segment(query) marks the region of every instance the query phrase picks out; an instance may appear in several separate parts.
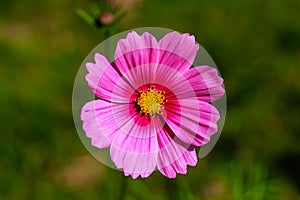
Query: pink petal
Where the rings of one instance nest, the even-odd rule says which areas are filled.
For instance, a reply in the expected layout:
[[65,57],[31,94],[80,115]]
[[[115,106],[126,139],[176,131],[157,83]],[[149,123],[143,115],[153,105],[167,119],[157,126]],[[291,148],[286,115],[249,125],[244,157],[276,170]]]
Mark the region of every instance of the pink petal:
[[166,35],[159,41],[160,55],[159,63],[162,64],[172,67],[177,71],[179,72],[183,72],[189,69],[194,61],[197,52],[199,48],[199,45],[195,43],[195,39],[194,36],[190,36],[189,34],[180,34],[177,32],[171,32]]
[[183,73],[181,73],[168,66],[158,66],[159,70],[161,74],[155,78],[155,83],[163,85],[171,91],[172,91],[172,95],[166,94],[168,96],[167,99],[196,99],[203,101],[210,102],[215,101],[219,99],[223,96],[225,92],[222,87],[223,79],[218,75],[218,71],[214,68],[207,66],[201,66],[189,69]]
[[[161,39],[158,44],[154,36],[147,32],[140,36],[136,32],[132,32],[127,35],[126,39],[123,39],[118,42],[115,54],[115,66],[134,87],[137,88],[143,85],[159,81],[163,79],[167,82],[174,78],[177,74],[188,70],[192,64],[199,48],[199,44],[195,44],[195,40],[194,36],[190,36],[187,34],[182,35],[176,32],[169,33]],[[169,79],[165,79],[167,74]]]
[[217,132],[218,128],[217,123],[220,117],[217,109],[209,103],[197,100],[189,99],[180,99],[177,101],[172,100],[165,105],[165,110],[167,111],[167,115],[166,122],[179,139],[180,140],[187,144],[190,144],[196,146],[201,146],[209,142],[211,135]]
[[111,157],[117,168],[122,168],[126,176],[130,175],[134,179],[140,176],[143,178],[147,177],[154,171],[157,161],[158,147],[157,136],[156,134],[162,127],[160,120],[158,118],[150,121],[152,122],[147,126],[142,127],[138,125],[140,123],[136,123],[136,120],[145,120],[136,115],[135,118],[139,119],[132,119],[125,123],[118,133],[114,138],[111,145],[110,151]]
[[110,101],[115,102],[128,102],[130,96],[135,90],[122,78],[120,76],[114,69],[106,58],[100,54],[96,53],[94,58],[96,63],[86,63],[86,67],[89,73],[86,75],[86,79],[90,88],[93,92],[95,94],[100,98]]
[[126,78],[135,88],[147,83],[153,82],[158,61],[159,58],[158,53],[159,53],[158,48],[158,43],[154,37],[150,33],[146,32],[141,36],[134,32],[130,32],[125,39],[120,40],[117,45],[115,53],[115,63],[116,67]]
[[[83,128],[88,138],[91,138],[92,145],[100,148],[104,148],[108,147],[111,143],[115,135],[121,132],[129,133],[134,137],[142,137],[141,133],[147,132],[149,129],[149,125],[151,125],[146,116],[143,117],[137,116],[135,109],[133,104],[118,104],[105,101],[101,100],[96,100],[86,103],[83,107],[81,113],[81,119],[83,122]],[[132,130],[132,126],[136,126],[137,131],[133,132]],[[151,136],[156,135],[153,131]],[[150,137],[148,135],[144,137]]]
[[[218,75],[218,71],[214,68],[207,66],[199,66],[190,69],[183,74],[184,78],[189,81],[189,85],[190,84],[198,99],[204,101],[208,102],[212,102],[217,100],[221,98],[223,96],[225,92],[223,88],[222,89],[223,79]],[[188,98],[192,95],[191,91],[187,90],[183,90],[181,93],[177,93],[180,97],[178,98]],[[182,82],[180,81],[182,80],[178,79],[178,83]]]
[[161,85],[165,86],[171,90],[173,90],[172,84],[176,78],[176,77],[181,76],[181,73],[177,71],[177,70],[172,67],[166,65],[162,65],[160,64],[157,68],[155,80],[155,83],[157,83]]
[[[146,32],[141,35],[142,36],[138,35],[135,31],[133,31],[129,33],[128,34],[126,38],[127,39],[122,39],[118,42],[115,53],[114,57],[116,59],[123,56],[123,55],[128,53],[131,52],[144,49],[158,49],[158,43],[155,37],[150,34],[151,33]],[[119,66],[121,67],[125,67],[125,68],[120,68],[120,71],[123,72],[127,71],[126,67],[128,67],[130,66]],[[142,58],[142,57],[139,59],[150,59],[150,56],[148,55],[143,55],[146,57]]]
[[170,128],[166,125],[165,124],[165,128],[160,131],[157,136],[158,137],[159,149],[157,164],[157,167],[162,174],[170,178],[175,178],[177,173],[184,174],[188,173],[187,172],[187,165],[194,166],[195,166],[197,162],[197,158],[195,150],[192,146],[188,147],[179,143],[174,140],[174,134]]
[[163,89],[166,93],[165,95],[167,100],[187,99],[194,100],[197,102],[197,97],[193,87],[187,79],[183,75],[183,74],[177,71],[173,68],[168,66],[159,66],[158,68],[160,73],[159,75],[155,77],[155,84],[157,84],[161,85],[165,87],[165,89]]
[[96,101],[91,101],[85,104],[82,109],[81,114],[81,119],[83,122],[83,128],[88,138],[91,138],[91,142],[93,146],[100,148],[105,148],[109,146],[117,130],[117,125],[115,122],[112,110],[112,106],[121,106],[116,104],[115,105],[105,101],[101,100],[94,100]]

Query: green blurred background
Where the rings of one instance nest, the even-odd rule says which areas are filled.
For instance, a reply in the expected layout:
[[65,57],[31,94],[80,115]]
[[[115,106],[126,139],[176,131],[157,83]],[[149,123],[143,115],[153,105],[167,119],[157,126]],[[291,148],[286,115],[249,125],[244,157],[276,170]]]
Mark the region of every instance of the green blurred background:
[[299,121],[300,101],[300,0],[247,0],[243,1],[207,0],[202,1],[190,0],[119,0],[119,5],[127,14],[118,24],[113,33],[133,28],[149,26],[170,28],[181,32],[188,32],[195,35],[197,40],[213,57],[225,81],[228,105],[226,121],[221,137],[213,151],[206,158],[200,159],[196,167],[189,167],[188,175],[180,175],[175,179],[171,180],[164,177],[157,171],[147,179],[132,180],[121,172],[110,169],[100,163],[89,154],[81,142],[74,126],[71,107],[72,101],[72,88],[76,73],[85,57],[94,47],[104,39],[103,31],[90,26],[75,13],[78,7],[87,9],[92,1],[51,0],[39,1],[30,0],[18,1],[0,1],[0,106],[1,110],[0,119],[1,128],[0,149],[0,199],[154,199],[174,199],[227,200],[300,199],[300,150],[299,139],[300,125]]

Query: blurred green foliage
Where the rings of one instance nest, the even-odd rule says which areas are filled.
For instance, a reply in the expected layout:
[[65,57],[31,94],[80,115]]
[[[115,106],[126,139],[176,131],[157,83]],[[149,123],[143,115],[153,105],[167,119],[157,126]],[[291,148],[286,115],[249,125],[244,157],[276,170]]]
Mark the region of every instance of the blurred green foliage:
[[[0,199],[120,199],[154,199],[182,199],[234,200],[245,199],[253,200],[276,199],[300,199],[300,150],[299,139],[300,125],[299,121],[300,101],[300,0],[255,0],[235,1],[157,0],[123,1],[128,13],[120,22],[118,29],[120,31],[132,28],[150,26],[170,28],[182,32],[188,32],[195,35],[197,40],[214,58],[225,81],[228,104],[226,123],[221,137],[214,150],[198,163],[197,167],[190,168],[187,176],[180,175],[174,180],[169,180],[156,172],[150,177],[144,180],[132,180],[128,177],[123,178],[122,173],[105,167],[91,157],[82,144],[74,127],[71,108],[71,100],[73,83],[77,70],[88,52],[104,39],[103,32],[86,24],[74,11],[79,7],[89,7],[89,2],[68,0],[64,1],[53,0],[37,1],[30,0],[20,1],[13,0],[0,2],[0,103],[1,107],[0,118],[2,132],[0,142]],[[124,180],[128,184],[120,194],[122,188]]]

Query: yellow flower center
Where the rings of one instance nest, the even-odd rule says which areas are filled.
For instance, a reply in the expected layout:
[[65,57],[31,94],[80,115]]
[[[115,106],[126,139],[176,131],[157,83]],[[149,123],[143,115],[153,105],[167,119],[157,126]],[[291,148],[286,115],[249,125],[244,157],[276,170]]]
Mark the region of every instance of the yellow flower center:
[[156,90],[154,85],[150,89],[149,87],[147,91],[140,91],[140,94],[138,99],[137,100],[137,105],[139,105],[140,109],[140,113],[148,114],[151,117],[156,117],[157,114],[162,114],[163,104],[168,101],[165,98],[165,92],[160,90]]

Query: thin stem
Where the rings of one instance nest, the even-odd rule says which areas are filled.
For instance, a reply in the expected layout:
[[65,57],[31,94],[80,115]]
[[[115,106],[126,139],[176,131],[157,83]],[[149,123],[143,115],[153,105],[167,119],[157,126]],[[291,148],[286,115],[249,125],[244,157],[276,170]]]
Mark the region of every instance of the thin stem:
[[119,198],[117,199],[121,200],[125,199],[127,187],[127,181],[128,183],[127,179],[126,181],[127,177],[124,177],[122,174],[121,178],[121,182],[120,189]]
[[105,39],[109,38],[111,34],[110,28],[108,27],[107,26],[104,30],[104,35]]

